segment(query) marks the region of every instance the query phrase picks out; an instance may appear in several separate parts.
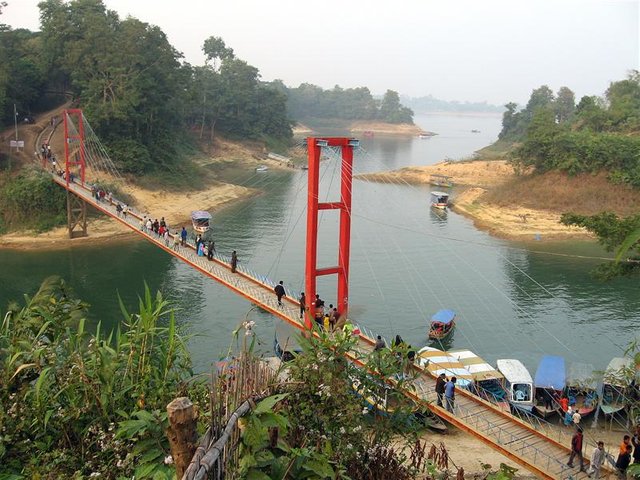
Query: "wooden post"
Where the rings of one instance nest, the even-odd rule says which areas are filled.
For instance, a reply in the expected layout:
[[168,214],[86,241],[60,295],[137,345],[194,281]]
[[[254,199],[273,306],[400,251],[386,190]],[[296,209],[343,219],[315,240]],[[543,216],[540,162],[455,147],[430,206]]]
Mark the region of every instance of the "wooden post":
[[197,412],[192,402],[186,397],[180,397],[175,399],[167,405],[167,410],[169,423],[169,427],[166,433],[169,440],[172,455],[176,469],[176,478],[181,479],[185,471],[189,465],[197,447],[197,434],[196,430],[197,418]]

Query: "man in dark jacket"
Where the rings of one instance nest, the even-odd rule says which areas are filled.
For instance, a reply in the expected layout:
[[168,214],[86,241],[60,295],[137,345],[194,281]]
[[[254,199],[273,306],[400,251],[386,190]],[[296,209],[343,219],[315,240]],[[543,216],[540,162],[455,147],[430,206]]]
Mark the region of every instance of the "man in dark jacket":
[[283,285],[283,281],[281,281],[274,287],[274,291],[277,297],[278,305],[282,307],[282,301],[281,301],[283,296],[286,296],[285,289]]
[[631,458],[632,446],[627,444],[626,452],[619,454],[615,464],[618,474],[618,478],[622,479],[626,479],[626,471],[628,467],[631,462]]
[[436,380],[435,391],[437,395],[437,406],[443,407],[443,401],[445,390],[446,377],[444,373],[441,373]]
[[582,452],[583,444],[583,431],[581,427],[578,427],[576,432],[573,436],[571,442],[571,453],[567,465],[573,469],[573,459],[577,456],[580,462],[580,471],[584,471],[584,464]]

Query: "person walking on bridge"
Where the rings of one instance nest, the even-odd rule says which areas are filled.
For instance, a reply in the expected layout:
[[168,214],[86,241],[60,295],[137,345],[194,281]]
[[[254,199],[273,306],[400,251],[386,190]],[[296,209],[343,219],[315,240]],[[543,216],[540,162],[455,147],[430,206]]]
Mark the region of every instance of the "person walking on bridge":
[[577,455],[580,463],[580,472],[584,471],[584,462],[582,453],[583,443],[583,431],[581,427],[578,427],[576,432],[573,436],[571,440],[571,453],[567,464],[570,468],[574,468],[573,461]]
[[283,281],[281,281],[274,287],[274,291],[276,295],[278,303],[278,306],[282,307],[283,306],[282,302],[282,298],[287,295],[286,294],[285,289],[283,285]]
[[215,243],[212,239],[211,241],[209,241],[207,249],[207,256],[208,260],[212,260],[215,252],[216,252],[215,247]]
[[230,265],[231,267],[231,273],[236,273],[236,270],[238,261],[238,257],[236,252],[235,250],[232,252]]
[[601,468],[605,460],[606,454],[604,450],[604,442],[598,441],[596,449],[592,452],[589,469],[587,471],[587,475],[590,477],[595,474],[595,479],[600,478],[600,474]]
[[183,226],[180,234],[181,240],[181,246],[183,246],[183,248],[186,244],[187,236],[187,231],[185,227]]
[[301,291],[301,294],[298,300],[299,300],[300,314],[300,319],[302,319],[306,310],[306,300],[305,293]]
[[443,402],[445,391],[446,377],[444,373],[441,373],[436,380],[435,391],[437,395],[437,406],[443,407]]

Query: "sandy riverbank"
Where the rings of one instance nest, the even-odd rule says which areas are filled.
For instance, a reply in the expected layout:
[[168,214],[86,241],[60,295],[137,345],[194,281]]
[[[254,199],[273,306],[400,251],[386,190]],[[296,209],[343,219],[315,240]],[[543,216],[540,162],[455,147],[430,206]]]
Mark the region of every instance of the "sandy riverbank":
[[369,181],[417,184],[428,184],[432,174],[439,174],[451,176],[456,186],[451,198],[453,210],[473,219],[475,226],[498,237],[519,240],[558,240],[568,238],[593,238],[591,234],[582,228],[565,226],[559,223],[562,212],[549,209],[529,208],[515,204],[507,205],[497,205],[486,200],[486,193],[492,189],[503,186],[517,178],[513,168],[504,160],[479,160],[463,162],[443,162],[432,166],[408,167],[394,171],[360,175],[355,178]]

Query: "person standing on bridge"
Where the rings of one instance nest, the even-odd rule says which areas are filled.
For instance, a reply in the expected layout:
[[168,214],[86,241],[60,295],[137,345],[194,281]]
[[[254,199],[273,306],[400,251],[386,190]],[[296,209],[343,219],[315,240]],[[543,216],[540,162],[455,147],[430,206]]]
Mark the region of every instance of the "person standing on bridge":
[[181,240],[181,245],[184,247],[186,244],[187,235],[187,231],[185,227],[183,226],[180,234]]
[[207,256],[208,260],[212,260],[215,252],[216,252],[215,247],[215,243],[212,239],[211,241],[209,241],[207,249]]
[[567,464],[570,468],[574,468],[573,461],[577,455],[580,463],[580,472],[584,471],[584,462],[582,453],[583,443],[583,431],[581,427],[578,427],[576,432],[573,436],[571,440],[571,451],[568,463]]
[[301,291],[301,294],[298,300],[299,300],[300,314],[300,319],[302,319],[306,310],[306,300],[305,293]]
[[444,395],[446,403],[446,410],[451,413],[454,413],[455,401],[455,385],[457,380],[455,376],[454,376],[445,384],[445,388]]
[[173,242],[174,240],[173,249],[174,251],[178,251],[179,249],[180,244],[181,240],[180,239],[180,235],[178,231],[175,231],[174,235],[173,236]]
[[443,402],[445,390],[446,378],[445,374],[441,373],[436,380],[435,391],[437,395],[437,406],[443,407]]
[[274,291],[275,293],[277,298],[278,306],[282,307],[283,306],[282,302],[282,298],[286,296],[286,294],[285,289],[283,285],[283,281],[281,281],[274,287]]
[[232,252],[230,265],[231,267],[231,271],[232,273],[236,273],[236,270],[238,261],[238,257],[236,252],[235,250]]

